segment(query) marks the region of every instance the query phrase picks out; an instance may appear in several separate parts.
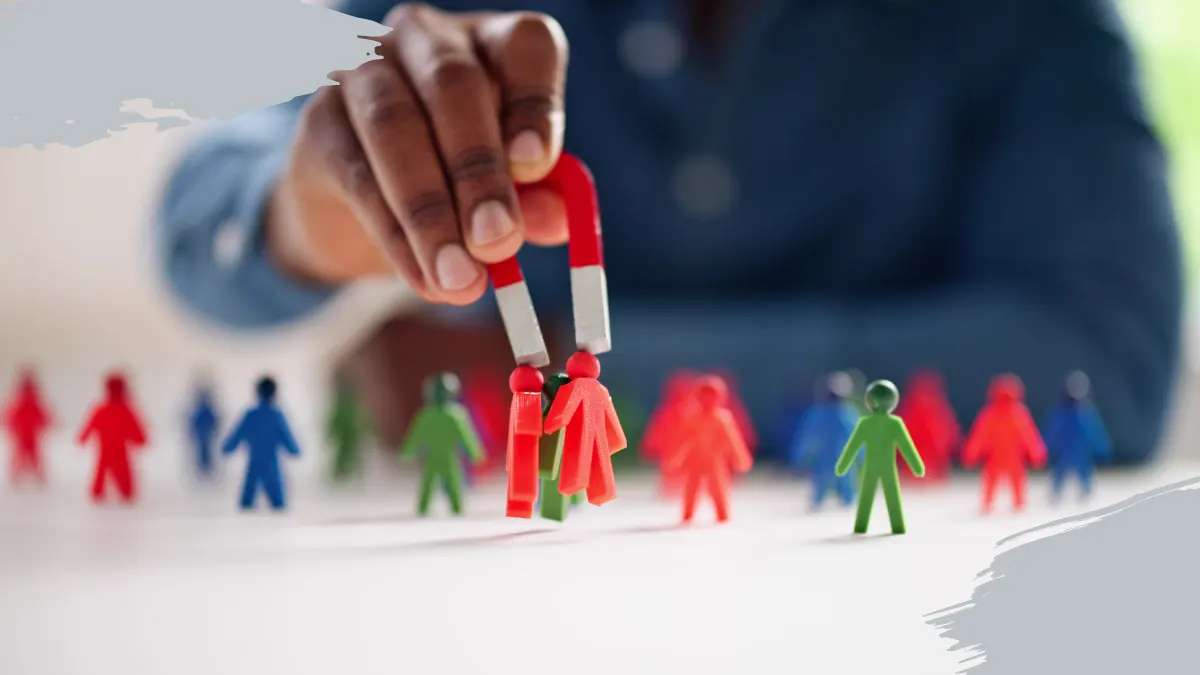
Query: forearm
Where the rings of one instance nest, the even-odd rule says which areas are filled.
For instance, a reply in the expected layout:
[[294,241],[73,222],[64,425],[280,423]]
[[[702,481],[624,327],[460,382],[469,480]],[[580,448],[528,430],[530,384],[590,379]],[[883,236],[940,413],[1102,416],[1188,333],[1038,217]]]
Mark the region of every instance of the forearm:
[[190,309],[215,322],[238,328],[270,327],[299,319],[320,309],[336,293],[335,287],[314,285],[297,280],[281,269],[265,243],[264,224],[270,195],[286,159],[299,100],[285,105],[253,112],[204,134],[189,148],[173,172],[157,215],[156,232],[163,271],[172,293]]
[[1013,372],[1025,380],[1030,408],[1042,415],[1061,395],[1064,377],[1075,368],[1087,372],[1094,383],[1096,403],[1113,439],[1118,463],[1139,462],[1151,456],[1161,434],[1176,363],[1177,344],[1149,339],[1140,323],[1114,322],[1104,332],[1060,318],[1064,314],[1003,294],[964,291],[959,295],[892,302],[874,307],[833,307],[814,304],[754,303],[686,309],[670,306],[617,304],[613,315],[614,350],[602,357],[602,380],[612,388],[634,394],[649,405],[658,400],[660,383],[672,370],[688,367],[731,371],[759,429],[774,429],[784,404],[810,388],[817,377],[836,369],[857,368],[871,378],[893,379],[904,393],[905,378],[917,368],[931,367],[943,372],[952,405],[962,424],[969,425],[983,403],[989,379],[1002,372]]

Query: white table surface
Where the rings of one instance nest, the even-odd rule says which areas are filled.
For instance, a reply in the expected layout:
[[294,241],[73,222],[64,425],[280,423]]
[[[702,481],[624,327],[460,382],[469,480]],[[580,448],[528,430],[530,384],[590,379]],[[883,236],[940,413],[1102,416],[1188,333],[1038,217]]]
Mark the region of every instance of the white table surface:
[[[969,476],[941,489],[908,490],[904,498],[909,535],[851,538],[852,512],[836,508],[810,513],[808,484],[771,475],[753,476],[735,489],[732,523],[713,527],[707,506],[693,527],[678,529],[679,506],[656,499],[649,476],[620,476],[620,499],[601,508],[583,506],[564,524],[504,519],[501,485],[482,485],[469,495],[467,517],[453,521],[440,501],[429,520],[413,518],[415,476],[394,475],[336,492],[306,476],[293,480],[292,507],[286,514],[236,512],[237,479],[205,489],[161,467],[144,471],[144,500],[134,508],[90,506],[86,498],[89,454],[57,447],[53,482],[46,490],[0,488],[0,673],[7,675],[261,675],[449,673],[611,675],[615,673],[953,673],[958,660],[922,616],[966,599],[1001,537],[1064,516],[1113,503],[1143,490],[1199,474],[1200,464],[1174,463],[1131,474],[1104,474],[1092,501],[1049,505],[1045,476],[1031,481],[1031,503],[1024,514],[1012,515],[1003,499],[995,516],[978,516],[978,485]],[[887,531],[880,498],[871,531]]]

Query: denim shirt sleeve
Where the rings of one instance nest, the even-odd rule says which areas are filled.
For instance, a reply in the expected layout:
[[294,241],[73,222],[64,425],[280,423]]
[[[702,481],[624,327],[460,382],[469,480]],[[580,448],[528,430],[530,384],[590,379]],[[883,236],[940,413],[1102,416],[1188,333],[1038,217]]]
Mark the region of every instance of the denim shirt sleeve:
[[264,248],[262,225],[265,206],[286,159],[301,102],[301,98],[285,104],[256,111],[206,131],[188,148],[170,178],[157,213],[156,232],[160,263],[172,293],[187,307],[210,320],[234,328],[250,329],[277,326],[310,315],[327,303],[337,290],[333,287],[304,285],[287,277],[278,269]]

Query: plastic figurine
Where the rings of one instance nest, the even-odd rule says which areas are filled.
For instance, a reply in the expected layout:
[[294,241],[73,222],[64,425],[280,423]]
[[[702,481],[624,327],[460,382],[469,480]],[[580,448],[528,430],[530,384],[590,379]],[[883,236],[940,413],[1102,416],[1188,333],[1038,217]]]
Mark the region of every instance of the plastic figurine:
[[12,450],[10,480],[14,485],[29,477],[44,485],[46,478],[40,452],[42,437],[53,424],[52,416],[42,400],[33,369],[27,368],[21,372],[15,396],[4,411],[3,422],[12,442]]
[[982,462],[983,498],[982,510],[985,514],[991,511],[996,489],[1000,481],[1007,480],[1011,487],[1014,510],[1020,511],[1025,504],[1026,464],[1040,469],[1046,462],[1046,448],[1028,409],[1024,403],[1024,386],[1019,378],[1010,374],[1002,374],[993,379],[989,391],[989,401],[979,413],[967,438],[962,457],[964,467],[971,468]]
[[424,406],[416,415],[400,450],[400,459],[407,459],[423,454],[417,514],[424,516],[428,514],[435,481],[439,481],[449,500],[452,513],[459,516],[463,511],[463,494],[464,470],[460,454],[464,452],[473,463],[478,464],[485,460],[481,443],[465,407],[460,403],[461,387],[458,377],[451,373],[441,373],[428,378],[424,387]]
[[281,450],[294,457],[300,456],[300,449],[284,415],[276,403],[277,385],[274,379],[265,376],[256,383],[257,405],[246,412],[234,430],[226,439],[223,445],[223,455],[230,455],[244,443],[248,449],[249,457],[239,507],[244,510],[253,509],[259,491],[265,493],[272,509],[278,511],[286,508],[286,492],[280,465],[279,451]]
[[131,402],[126,380],[121,374],[112,374],[105,381],[106,399],[94,408],[77,439],[79,445],[85,445],[94,437],[98,440],[99,452],[91,492],[92,500],[98,503],[105,500],[107,483],[111,480],[125,504],[136,500],[137,488],[130,453],[130,449],[145,446],[147,440],[143,425]]
[[617,497],[610,455],[624,448],[627,443],[608,390],[598,381],[600,365],[596,355],[611,350],[611,330],[597,199],[591,174],[578,159],[564,152],[546,178],[537,184],[521,186],[517,189],[548,188],[562,195],[569,232],[568,250],[577,352],[568,359],[566,370],[571,380],[556,399],[542,424],[541,395],[544,381],[537,369],[551,362],[523,273],[515,256],[488,266],[488,273],[517,366],[509,380],[512,396],[506,458],[509,477],[506,512],[513,517],[531,517],[538,490],[537,456],[541,434],[565,429],[558,488],[566,496],[586,489],[589,502],[598,506]]
[[[564,522],[571,506],[583,503],[583,492],[578,492],[569,496],[563,495],[557,488],[556,484],[563,446],[563,433],[542,434],[539,445],[539,464],[540,488],[539,492],[540,514],[543,519],[559,522]],[[557,373],[546,379],[543,389],[543,415],[547,414],[559,390],[570,380],[566,373]]]
[[1047,447],[1052,477],[1052,495],[1057,500],[1061,495],[1066,480],[1073,472],[1079,480],[1082,494],[1085,498],[1091,494],[1092,478],[1096,463],[1111,460],[1113,456],[1112,443],[1098,412],[1090,399],[1090,380],[1083,372],[1074,372],[1068,378],[1066,384],[1066,398],[1051,414],[1046,425],[1045,442]]
[[214,399],[211,387],[206,381],[198,387],[194,404],[188,423],[189,435],[194,445],[195,465],[198,475],[203,478],[210,478],[214,475],[216,467],[213,455],[213,447],[219,427],[219,418],[215,408]]
[[677,497],[683,486],[679,472],[668,470],[666,458],[677,447],[684,420],[689,416],[695,405],[695,386],[701,376],[695,372],[687,369],[674,372],[666,381],[661,401],[650,417],[642,437],[641,450],[644,458],[659,465],[660,473],[659,492],[662,497]]
[[813,489],[813,508],[820,507],[829,491],[833,487],[843,505],[850,505],[855,499],[860,470],[837,476],[835,469],[841,454],[852,435],[859,417],[856,410],[840,396],[839,374],[818,381],[815,400],[800,419],[795,436],[790,445],[789,463],[796,468],[808,468],[812,471]]
[[332,445],[332,453],[331,478],[336,482],[342,482],[361,474],[363,450],[364,444],[369,436],[369,427],[363,410],[351,387],[346,382],[338,382],[333,406],[327,427],[327,437]]
[[715,509],[718,523],[729,520],[729,499],[731,472],[744,473],[752,469],[753,459],[734,415],[729,408],[729,391],[725,380],[718,376],[704,376],[697,381],[694,388],[695,410],[678,435],[678,446],[666,457],[666,468],[681,471],[683,476],[683,523],[689,523],[693,518],[700,488],[706,489]]
[[[914,374],[906,391],[905,399],[895,413],[904,420],[917,448],[921,448],[921,454],[926,467],[925,480],[943,481],[951,477],[951,463],[954,451],[962,440],[962,429],[946,396],[944,382],[935,371],[923,370]],[[914,478],[911,471],[901,470],[902,481]]]
[[739,395],[735,377],[729,371],[717,371],[714,375],[721,378],[726,384],[728,391],[728,407],[737,424],[751,455],[755,455],[758,449],[759,443],[758,435],[747,407]]
[[882,489],[893,535],[906,533],[902,509],[896,454],[897,450],[916,477],[924,476],[924,464],[902,419],[893,414],[899,401],[899,393],[894,384],[886,380],[877,380],[867,386],[864,401],[867,414],[860,418],[835,467],[836,476],[845,476],[860,453],[864,454],[863,475],[854,529],[855,534],[866,534],[877,488]]

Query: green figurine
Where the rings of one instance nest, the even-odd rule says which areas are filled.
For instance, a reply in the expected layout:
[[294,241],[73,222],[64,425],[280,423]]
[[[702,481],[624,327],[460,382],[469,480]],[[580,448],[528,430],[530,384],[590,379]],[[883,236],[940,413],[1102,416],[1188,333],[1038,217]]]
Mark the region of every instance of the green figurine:
[[[542,518],[559,522],[564,522],[571,505],[583,503],[583,492],[568,497],[559,492],[556,481],[561,460],[563,444],[562,431],[542,436],[539,448],[539,474],[541,479],[539,488],[540,514]],[[543,388],[543,419],[548,412],[560,387],[569,382],[568,375],[560,372],[547,377]]]
[[449,500],[452,513],[459,516],[463,510],[464,469],[460,453],[464,452],[475,465],[481,464],[485,458],[479,438],[466,409],[459,401],[461,386],[458,377],[451,373],[442,373],[429,377],[424,384],[424,406],[415,416],[400,450],[400,459],[412,458],[423,450],[423,458],[418,506],[418,515],[427,515],[435,480],[440,480]]
[[327,438],[332,443],[333,457],[331,474],[334,481],[341,482],[360,474],[364,443],[371,433],[365,415],[352,390],[345,382],[339,381],[332,411],[327,428]]
[[865,398],[867,413],[859,420],[836,465],[835,471],[838,476],[846,475],[865,444],[862,479],[854,531],[857,535],[866,533],[877,486],[883,489],[893,535],[905,533],[896,460],[897,448],[916,478],[924,475],[925,467],[902,419],[892,414],[899,402],[899,393],[892,381],[878,380],[867,386]]
[[[648,418],[645,407],[636,399],[613,391],[612,399],[630,448],[639,447]],[[638,470],[644,466],[644,461],[640,453],[634,452],[619,452],[612,456],[612,464],[615,471]]]

